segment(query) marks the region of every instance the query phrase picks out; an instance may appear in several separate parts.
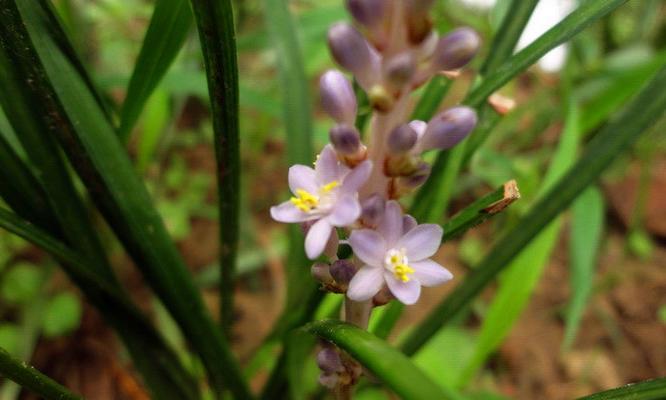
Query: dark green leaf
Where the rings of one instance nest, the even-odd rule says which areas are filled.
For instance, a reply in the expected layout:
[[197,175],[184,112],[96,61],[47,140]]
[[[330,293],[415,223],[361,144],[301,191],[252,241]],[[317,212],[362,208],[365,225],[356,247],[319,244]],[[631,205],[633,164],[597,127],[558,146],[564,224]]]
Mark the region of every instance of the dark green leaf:
[[582,397],[578,400],[660,400],[666,398],[666,378],[659,378],[657,379],[649,380],[638,383],[631,384],[617,388]]
[[239,235],[240,183],[239,104],[238,73],[233,13],[231,0],[192,0],[194,10],[205,61],[212,112],[215,146],[219,211],[220,229],[220,308],[222,325],[229,334],[233,318],[233,279],[236,267],[236,258]]
[[408,400],[437,399],[450,399],[460,397],[447,392],[429,378],[408,358],[391,347],[385,342],[368,332],[346,323],[334,320],[324,320],[309,324],[304,329],[332,343],[349,354],[402,399]]

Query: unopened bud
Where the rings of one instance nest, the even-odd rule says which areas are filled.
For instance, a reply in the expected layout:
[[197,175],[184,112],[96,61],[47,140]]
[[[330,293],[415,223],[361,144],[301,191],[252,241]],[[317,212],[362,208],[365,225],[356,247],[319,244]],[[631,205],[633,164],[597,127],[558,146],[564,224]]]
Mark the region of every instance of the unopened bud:
[[458,106],[447,110],[437,115],[429,122],[425,133],[419,143],[419,147],[421,151],[437,148],[438,149],[447,149],[453,147],[469,135],[476,125],[477,121],[477,115],[474,109],[463,106]]
[[432,67],[436,70],[455,70],[461,68],[470,62],[479,50],[481,43],[479,35],[472,29],[467,27],[463,27],[455,30],[440,39],[433,54]]
[[368,88],[377,78],[377,72],[379,64],[378,56],[365,39],[356,29],[347,23],[337,23],[331,27],[328,33],[328,43],[333,57],[339,65],[353,73],[356,77],[361,85]]
[[395,197],[400,197],[412,192],[416,189],[423,185],[430,175],[431,166],[424,162],[420,162],[413,173],[407,176],[402,176],[396,179],[395,188]]
[[353,155],[359,152],[361,145],[360,135],[358,131],[354,126],[345,124],[338,124],[331,128],[329,132],[329,137],[332,144],[336,151],[337,152],[342,155]]
[[354,91],[350,82],[341,72],[333,70],[329,70],[320,77],[320,85],[321,105],[325,112],[337,122],[344,123],[353,124],[356,117],[357,109],[357,100]]
[[320,369],[324,372],[329,373],[336,373],[346,371],[338,352],[335,348],[331,347],[324,347],[317,355],[317,364]]
[[350,261],[345,259],[341,259],[333,262],[330,268],[330,273],[337,284],[343,285],[347,285],[351,280],[356,273],[357,269],[355,265]]
[[410,83],[416,71],[416,62],[412,54],[408,52],[404,52],[396,55],[387,61],[384,70],[385,81],[395,89],[400,89],[406,84]]
[[414,217],[410,215],[404,215],[403,218],[403,234],[405,234],[418,225],[418,223]]
[[325,263],[318,262],[312,265],[311,270],[311,274],[313,278],[321,283],[325,284],[329,284],[333,282],[333,278],[330,272],[330,266]]
[[389,134],[387,144],[391,153],[396,154],[402,154],[407,152],[413,148],[417,140],[418,136],[417,132],[408,124],[402,124],[393,129]]
[[379,85],[375,85],[371,87],[368,93],[368,99],[373,108],[380,112],[388,112],[392,109],[395,102],[393,97],[383,86]]
[[372,27],[377,25],[383,21],[387,11],[389,2],[386,0],[347,0],[346,2],[348,10],[357,22],[368,27]]
[[364,225],[375,228],[379,223],[384,215],[385,205],[385,201],[383,197],[378,194],[373,194],[363,201],[362,206],[361,220]]

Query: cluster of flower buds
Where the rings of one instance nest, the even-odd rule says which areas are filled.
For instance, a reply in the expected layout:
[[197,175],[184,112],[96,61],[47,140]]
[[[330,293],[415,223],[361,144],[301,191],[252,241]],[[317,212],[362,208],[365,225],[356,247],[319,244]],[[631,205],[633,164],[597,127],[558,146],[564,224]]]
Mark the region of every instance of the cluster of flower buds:
[[[330,142],[318,156],[313,168],[301,165],[292,166],[289,171],[289,186],[293,195],[289,200],[271,209],[272,218],[282,222],[303,224],[306,230],[305,249],[309,259],[326,258],[313,266],[311,272],[327,291],[342,293],[355,302],[373,301],[376,306],[395,298],[406,304],[413,304],[418,300],[422,286],[437,285],[452,279],[451,272],[430,259],[438,250],[443,232],[436,224],[418,224],[414,218],[404,213],[397,199],[419,187],[428,179],[430,167],[421,157],[425,151],[451,148],[465,138],[477,124],[476,112],[471,108],[459,106],[443,110],[429,121],[408,120],[414,101],[412,94],[435,74],[442,73],[452,77],[473,58],[480,46],[479,36],[470,28],[461,28],[441,37],[432,28],[429,12],[434,0],[347,0],[346,5],[356,24],[337,23],[328,32],[328,44],[334,59],[367,94],[374,113],[364,140],[356,126],[358,103],[350,78],[338,70],[325,71],[320,80],[321,107],[335,122],[330,131]],[[337,260],[338,248],[341,241],[351,247],[354,255],[349,259]],[[333,363],[325,363],[324,380],[338,373]],[[331,360],[330,352],[320,357]]]

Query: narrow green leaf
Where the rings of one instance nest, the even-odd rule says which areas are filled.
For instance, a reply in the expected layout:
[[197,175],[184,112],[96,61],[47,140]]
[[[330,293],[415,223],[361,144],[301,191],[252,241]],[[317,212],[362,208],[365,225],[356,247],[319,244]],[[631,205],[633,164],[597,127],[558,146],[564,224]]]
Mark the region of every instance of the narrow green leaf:
[[334,320],[322,320],[307,325],[304,329],[332,343],[349,354],[402,399],[408,400],[413,399],[452,399],[459,397],[452,393],[445,393],[444,389],[430,379],[408,358],[388,345],[387,343],[368,332],[346,323]]
[[233,318],[233,279],[236,267],[236,258],[239,236],[240,180],[239,105],[238,70],[232,5],[230,0],[215,1],[211,0],[191,0],[198,28],[200,40],[204,55],[212,111],[216,158],[219,213],[220,227],[220,303],[221,322],[225,330],[229,335]]
[[137,146],[136,166],[139,173],[144,173],[152,161],[156,153],[162,135],[168,127],[170,116],[172,112],[170,97],[166,90],[156,89],[150,97],[145,106],[145,113],[142,119],[141,135],[138,139]]
[[192,24],[192,12],[187,0],[157,0],[155,6],[152,17],[144,38],[140,52],[133,71],[122,108],[119,135],[122,141],[126,142],[146,103],[182,48]]
[[480,264],[455,290],[426,317],[425,321],[408,336],[401,347],[406,354],[413,354],[446,323],[456,316],[474,299],[543,228],[572,203],[575,198],[589,185],[596,181],[605,168],[609,166],[616,156],[631,145],[649,126],[659,119],[666,107],[666,91],[662,90],[666,82],[666,68],[662,68],[638,96],[589,143],[587,150],[581,158],[543,197],[520,222],[517,226],[500,239]]
[[637,383],[629,384],[621,387],[579,398],[579,400],[658,400],[666,398],[666,378],[658,378]]
[[135,362],[138,370],[142,373],[154,396],[162,399],[199,399],[197,383],[185,370],[175,353],[167,346],[163,339],[135,306],[123,294],[119,288],[98,276],[85,260],[66,245],[32,224],[5,210],[0,207],[0,226],[45,250],[58,260],[67,274],[80,288],[94,306],[98,308],[109,324],[118,330]]
[[573,344],[585,308],[592,290],[596,260],[603,232],[604,220],[604,199],[598,188],[590,187],[573,203],[572,210],[571,232],[569,246],[571,275],[570,280],[572,295],[569,302],[565,319],[566,324],[565,335],[562,348],[566,350]]
[[[551,222],[519,253],[502,274],[498,290],[484,318],[480,331],[473,356],[461,375],[457,387],[464,387],[486,360],[489,355],[493,353],[506,337],[527,305],[546,266],[557,240],[562,221],[558,218]],[[540,191],[541,196],[559,179],[574,162],[581,137],[578,106],[571,101],[568,106],[567,118],[563,132]]]
[[0,348],[0,376],[4,376],[33,392],[46,400],[79,400],[83,398],[72,393],[67,389],[32,367],[28,366],[23,362],[13,359],[4,349]]
[[453,81],[442,75],[436,75],[430,80],[416,106],[411,118],[413,120],[429,121],[438,109],[442,101],[448,92],[451,86]]
[[[90,191],[100,211],[146,277],[148,282],[174,317],[192,346],[201,357],[213,388],[219,393],[226,383],[238,399],[249,397],[249,392],[242,378],[236,361],[224,337],[211,318],[184,263],[158,215],[144,186],[136,174],[121,143],[90,92],[54,44],[44,27],[44,20],[31,2],[19,2],[20,14],[12,0],[0,0],[3,6],[2,25],[8,31],[7,42],[10,46],[18,73],[28,75],[34,87],[39,89],[45,116],[57,118],[58,124],[55,132],[77,173]],[[28,21],[29,37],[22,22],[22,13]],[[19,79],[24,86],[29,79]]]

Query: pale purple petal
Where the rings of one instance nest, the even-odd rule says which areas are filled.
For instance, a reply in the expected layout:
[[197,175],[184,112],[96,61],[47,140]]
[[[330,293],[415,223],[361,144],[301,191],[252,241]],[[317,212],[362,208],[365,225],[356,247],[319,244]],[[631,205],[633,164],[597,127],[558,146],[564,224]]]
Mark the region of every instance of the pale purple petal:
[[427,123],[424,121],[418,120],[414,120],[409,123],[409,125],[417,134],[417,141],[422,137],[425,132],[427,127]]
[[286,201],[276,206],[271,207],[270,212],[273,219],[280,222],[288,223],[292,223],[303,222],[309,219],[309,215],[296,208],[290,201]]
[[326,246],[330,236],[333,232],[333,228],[325,217],[313,224],[311,228],[308,230],[305,241],[305,246],[306,254],[309,259],[314,259],[321,255]]
[[418,224],[416,220],[413,216],[409,215],[404,215],[403,218],[403,235],[405,234],[417,226]]
[[360,230],[354,230],[349,237],[348,241],[355,255],[366,264],[375,267],[382,267],[384,262],[384,257],[387,250],[385,240],[378,232],[367,229]]
[[411,305],[417,302],[421,291],[421,286],[418,280],[414,279],[411,279],[407,282],[396,279],[392,272],[384,271],[384,276],[389,289],[394,296],[401,302],[406,305]]
[[350,282],[347,292],[347,296],[352,300],[357,301],[365,301],[375,296],[384,285],[383,268],[365,265],[356,273]]
[[452,279],[453,277],[452,273],[439,264],[429,259],[410,263],[410,267],[414,269],[413,277],[417,279],[422,286],[430,287],[439,285]]
[[328,217],[329,222],[334,226],[341,227],[347,226],[352,224],[361,216],[361,207],[356,195],[348,194],[343,194],[337,201],[331,213]]
[[320,154],[315,164],[315,169],[318,182],[321,186],[337,180],[340,180],[342,174],[336,152],[331,145],[326,145]]
[[387,201],[384,216],[378,227],[379,233],[383,236],[386,241],[388,248],[394,247],[403,233],[403,229],[402,210],[398,202],[394,201]]
[[301,189],[311,193],[315,193],[318,191],[318,187],[315,172],[312,168],[302,165],[295,165],[291,167],[290,166],[288,176],[289,186],[292,193],[297,194],[297,190]]
[[362,185],[366,182],[369,177],[372,170],[372,162],[368,160],[363,162],[352,170],[345,177],[341,189],[341,191],[349,193],[359,192],[358,191]]
[[419,261],[430,257],[436,253],[440,245],[443,232],[442,228],[438,225],[434,224],[422,224],[414,228],[402,237],[399,239],[397,247],[406,249],[406,253],[410,261],[410,262]]

